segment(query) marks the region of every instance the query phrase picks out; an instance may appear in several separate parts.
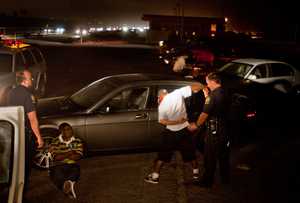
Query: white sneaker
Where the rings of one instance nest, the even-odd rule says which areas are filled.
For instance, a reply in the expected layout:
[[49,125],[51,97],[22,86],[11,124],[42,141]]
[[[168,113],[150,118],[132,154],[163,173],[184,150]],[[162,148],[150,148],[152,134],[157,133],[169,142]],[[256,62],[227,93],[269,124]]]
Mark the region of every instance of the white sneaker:
[[70,191],[71,195],[75,200],[77,197],[75,191],[75,186],[74,188],[75,182],[76,181],[71,181],[71,190]]
[[75,186],[75,181],[68,180],[64,182],[63,188],[63,192],[71,198],[74,199],[78,198],[77,197],[75,191],[74,184]]
[[144,177],[144,181],[150,183],[154,184],[158,184],[159,182],[159,178],[154,178],[152,177],[152,173],[150,173],[145,179]]

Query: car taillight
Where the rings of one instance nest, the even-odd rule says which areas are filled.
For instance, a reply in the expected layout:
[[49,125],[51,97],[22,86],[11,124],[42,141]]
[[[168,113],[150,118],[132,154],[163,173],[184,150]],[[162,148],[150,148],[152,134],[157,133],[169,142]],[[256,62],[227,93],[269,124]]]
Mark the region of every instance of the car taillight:
[[254,118],[256,116],[256,112],[255,111],[253,112],[247,112],[246,114],[246,118]]

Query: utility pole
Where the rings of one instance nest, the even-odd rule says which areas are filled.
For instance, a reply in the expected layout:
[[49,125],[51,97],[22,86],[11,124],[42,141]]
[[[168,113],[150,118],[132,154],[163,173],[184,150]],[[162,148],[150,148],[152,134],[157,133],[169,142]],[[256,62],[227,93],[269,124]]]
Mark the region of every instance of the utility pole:
[[183,5],[184,1],[185,0],[177,0],[176,7],[176,24],[178,24],[180,40],[183,41],[184,31],[184,3]]
[[181,0],[181,9],[182,13],[181,20],[181,41],[183,41],[184,35],[184,3],[183,5],[184,1],[185,0]]

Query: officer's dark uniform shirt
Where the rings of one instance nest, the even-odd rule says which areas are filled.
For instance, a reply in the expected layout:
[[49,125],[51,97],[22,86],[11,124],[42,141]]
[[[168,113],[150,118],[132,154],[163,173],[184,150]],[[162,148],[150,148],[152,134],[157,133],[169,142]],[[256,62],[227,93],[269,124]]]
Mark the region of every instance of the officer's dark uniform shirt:
[[226,123],[226,104],[225,90],[220,87],[218,87],[209,94],[206,98],[203,110],[203,112],[208,114],[209,115],[207,121],[208,121],[212,120],[217,121],[217,129],[218,134],[227,138]]
[[190,97],[185,98],[186,109],[188,117],[189,122],[193,122],[197,121],[198,118],[203,109],[204,103],[205,98],[203,93],[204,92],[200,91],[196,93],[192,93],[192,96]]
[[225,94],[224,90],[220,87],[217,88],[208,94],[210,95],[206,97],[204,106],[203,111],[203,112],[208,114],[209,116],[208,120],[209,119],[217,117],[221,119],[223,119],[225,116],[226,105],[225,100]]
[[35,104],[36,104],[35,98],[34,97],[28,88],[25,87],[21,85],[19,85],[10,91],[8,98],[8,105],[13,106],[23,106],[24,108],[25,116],[25,127],[28,129],[30,129],[30,124],[27,115],[27,113],[31,112],[36,110]]

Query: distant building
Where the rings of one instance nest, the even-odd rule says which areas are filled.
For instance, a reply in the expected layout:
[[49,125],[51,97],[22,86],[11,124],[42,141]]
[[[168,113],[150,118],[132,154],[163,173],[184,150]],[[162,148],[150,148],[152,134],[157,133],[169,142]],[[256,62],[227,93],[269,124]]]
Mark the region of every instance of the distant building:
[[190,36],[194,36],[207,37],[216,36],[225,32],[225,18],[209,17],[190,17],[176,16],[154,15],[143,15],[142,20],[149,22],[150,29],[148,35],[148,42],[155,42],[168,39],[172,35],[177,35],[180,39],[185,38]]

